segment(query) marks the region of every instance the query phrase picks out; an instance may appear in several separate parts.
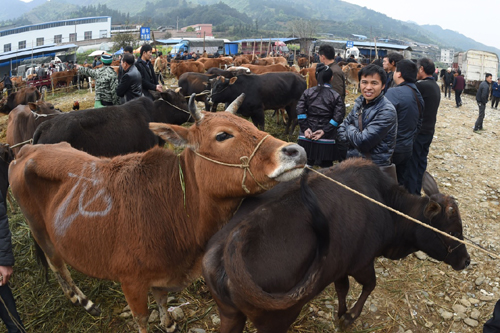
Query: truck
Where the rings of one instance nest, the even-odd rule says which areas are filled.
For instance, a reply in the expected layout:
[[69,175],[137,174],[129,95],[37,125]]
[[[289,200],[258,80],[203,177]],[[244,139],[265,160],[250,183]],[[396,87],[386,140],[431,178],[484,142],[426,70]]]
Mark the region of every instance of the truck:
[[466,84],[465,90],[477,90],[481,82],[485,80],[485,74],[490,73],[493,77],[493,81],[496,81],[498,76],[498,68],[499,60],[498,55],[492,52],[471,49],[465,52],[460,52],[455,54],[452,68],[456,70],[460,69],[465,80]]
[[182,40],[177,44],[172,47],[171,52],[173,54],[180,52],[189,52],[187,53],[196,52],[203,53],[204,49],[209,54],[213,54],[217,52],[223,55],[224,51],[224,45],[225,41],[224,39],[220,39],[206,38],[205,40],[202,38],[187,38]]

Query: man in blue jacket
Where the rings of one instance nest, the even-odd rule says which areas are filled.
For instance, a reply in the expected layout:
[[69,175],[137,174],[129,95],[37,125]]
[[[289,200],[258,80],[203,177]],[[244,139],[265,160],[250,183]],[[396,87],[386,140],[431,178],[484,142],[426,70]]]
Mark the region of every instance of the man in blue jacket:
[[380,166],[387,166],[391,165],[391,158],[396,144],[397,124],[397,114],[395,108],[389,100],[384,97],[383,90],[386,83],[386,75],[384,69],[374,64],[370,64],[359,71],[358,76],[362,95],[357,98],[353,109],[340,126],[338,130],[338,140],[348,144],[347,158],[354,157],[363,157],[371,160],[376,164]]
[[492,88],[492,100],[491,107],[497,109],[500,99],[500,77],[499,79],[498,77],[497,82],[494,82]]
[[392,158],[393,163],[395,164],[398,181],[400,185],[404,185],[405,181],[405,174],[408,162],[412,157],[413,144],[421,126],[424,106],[424,101],[419,91],[415,85],[418,70],[416,64],[409,60],[402,60],[397,63],[393,78],[396,86],[388,90],[385,96],[394,106],[397,112],[398,126],[396,145]]
[[483,122],[485,115],[485,110],[489,95],[489,91],[490,85],[492,81],[492,74],[486,73],[485,77],[485,81],[483,81],[480,85],[476,95],[476,99],[479,107],[479,115],[476,121],[475,125],[473,129],[474,132],[478,132],[479,130],[483,130]]

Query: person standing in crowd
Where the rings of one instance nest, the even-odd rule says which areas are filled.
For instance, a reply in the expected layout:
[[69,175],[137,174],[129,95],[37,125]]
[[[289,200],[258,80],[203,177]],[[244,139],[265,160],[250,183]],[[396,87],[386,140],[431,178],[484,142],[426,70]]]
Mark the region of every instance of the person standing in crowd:
[[452,88],[455,92],[455,96],[456,106],[458,108],[463,105],[462,104],[461,95],[465,87],[465,80],[463,76],[461,75],[461,71],[459,68],[456,73],[459,74],[455,77],[453,83]]
[[[133,50],[132,46],[125,46],[123,50],[122,60],[124,55],[127,53],[134,55],[133,54]],[[120,82],[122,77],[124,73],[122,66],[122,62],[120,61],[119,71],[118,76],[118,82]]]
[[163,62],[162,53],[161,51],[159,52],[154,64],[154,68],[155,74],[157,78],[157,82],[162,84],[163,85],[165,84],[163,78],[161,71],[163,66],[161,65],[163,65],[162,60]]
[[383,67],[387,74],[387,82],[384,89],[384,94],[386,93],[388,89],[393,87],[395,84],[393,80],[393,75],[396,68],[397,63],[405,58],[400,54],[396,52],[392,52],[388,54],[383,58]]
[[497,80],[497,82],[494,82],[492,88],[492,99],[491,108],[497,109],[500,99],[500,76]]
[[421,195],[422,179],[427,167],[427,159],[430,145],[433,139],[435,128],[436,119],[441,97],[440,88],[434,78],[435,66],[432,60],[428,58],[420,58],[417,63],[418,70],[416,87],[420,92],[424,101],[424,107],[422,125],[413,143],[412,157],[408,163],[405,178],[405,187],[411,194]]
[[207,54],[206,50],[203,50],[203,52],[201,58],[208,58],[208,54]]
[[352,53],[347,61],[347,63],[357,63],[353,54]]
[[492,81],[492,74],[486,73],[485,77],[485,81],[481,82],[478,90],[476,95],[476,99],[479,107],[479,115],[474,126],[473,131],[477,133],[478,131],[483,130],[483,122],[485,115],[485,111],[486,105],[488,101],[489,91],[490,85]]
[[338,63],[342,61],[343,61],[343,59],[340,54],[341,53],[337,53],[337,55],[334,60],[337,64]]
[[101,68],[96,69],[92,69],[80,66],[77,66],[79,74],[82,74],[90,77],[95,80],[95,99],[96,101],[94,107],[96,108],[118,104],[119,104],[118,96],[116,94],[116,88],[118,84],[117,75],[113,68],[110,66],[112,62],[112,55],[103,54],[101,58],[103,65]]
[[123,99],[123,102],[127,102],[135,98],[141,97],[143,95],[142,90],[142,78],[140,73],[137,69],[134,63],[135,62],[135,58],[132,54],[124,53],[121,63],[124,73],[116,89],[116,93],[119,97]]
[[405,184],[405,178],[408,161],[411,159],[412,155],[414,140],[421,126],[424,104],[423,99],[415,84],[418,70],[416,64],[409,60],[402,60],[397,63],[395,71],[393,75],[393,80],[398,85],[388,90],[385,96],[395,107],[397,114],[398,123],[397,130],[396,145],[392,157],[392,161],[395,165],[398,182],[401,186]]
[[333,90],[334,90],[342,97],[342,101],[345,102],[346,89],[345,78],[344,74],[342,70],[334,60],[335,56],[335,52],[334,47],[330,45],[325,44],[320,46],[318,53],[319,53],[319,61],[325,65],[330,67],[332,71],[332,79],[330,83]]
[[348,147],[347,157],[361,157],[370,159],[379,166],[390,166],[393,152],[396,144],[397,125],[397,114],[395,109],[391,102],[384,96],[383,91],[386,81],[386,74],[383,68],[376,65],[370,64],[359,71],[358,76],[360,84],[361,95],[356,100],[352,111],[344,120],[338,129],[338,140],[348,143]]
[[330,82],[333,74],[330,68],[319,62],[315,73],[318,85],[306,90],[301,97],[297,105],[297,111],[300,130],[298,144],[302,146],[306,150],[308,159],[307,164],[311,167],[316,164],[323,168],[333,166],[333,161],[339,159],[338,151],[335,146],[336,141],[337,127],[342,121],[345,115],[345,108],[341,96],[331,88]]
[[141,74],[142,80],[142,89],[143,95],[153,100],[153,97],[149,91],[150,90],[155,90],[161,92],[163,91],[161,84],[158,83],[154,70],[153,66],[150,61],[152,54],[152,47],[148,44],[144,44],[140,50],[140,58],[136,62],[136,66]]
[[12,249],[11,234],[9,227],[9,223],[7,215],[7,211],[5,205],[3,204],[4,200],[0,192],[0,278],[0,296],[2,300],[0,303],[0,317],[6,326],[8,333],[26,332],[23,324],[17,311],[14,297],[8,283],[13,273],[13,267],[15,262]]
[[445,92],[444,90],[445,98],[448,93],[448,99],[451,99],[451,91],[454,79],[454,75],[451,72],[451,68],[448,68],[444,76]]
[[92,68],[94,68],[102,63],[99,61],[99,57],[98,56],[94,56],[94,60],[92,64]]
[[4,86],[7,90],[7,94],[10,95],[12,91],[12,83],[11,79],[8,74],[4,74],[3,83],[4,81]]

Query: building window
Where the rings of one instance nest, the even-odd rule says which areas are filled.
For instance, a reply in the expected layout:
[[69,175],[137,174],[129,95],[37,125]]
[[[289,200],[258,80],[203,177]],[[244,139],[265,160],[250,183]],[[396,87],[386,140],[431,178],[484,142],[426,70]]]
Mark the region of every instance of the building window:
[[69,36],[69,42],[76,42],[77,40],[77,33],[70,33]]
[[62,43],[62,35],[55,35],[54,38],[54,43]]
[[84,40],[88,40],[92,39],[92,31],[88,31],[84,32]]
[[10,52],[11,50],[11,45],[10,43],[8,44],[4,44],[4,52]]
[[43,46],[44,44],[44,39],[43,37],[41,38],[37,38],[36,41],[36,46]]
[[26,42],[25,40],[23,41],[19,41],[18,45],[18,49],[25,49],[26,47]]
[[100,30],[99,33],[100,38],[107,38],[107,30]]

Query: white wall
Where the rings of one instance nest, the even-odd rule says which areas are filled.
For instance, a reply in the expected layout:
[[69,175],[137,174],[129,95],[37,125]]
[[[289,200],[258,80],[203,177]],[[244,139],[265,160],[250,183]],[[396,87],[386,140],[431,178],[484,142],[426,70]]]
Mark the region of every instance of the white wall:
[[[72,24],[80,19],[44,23],[45,25],[60,22],[68,22],[72,25],[67,25],[43,28],[44,29],[33,29],[40,25],[27,26],[26,27],[33,27],[27,31],[1,36],[2,32],[7,30],[0,31],[0,54],[4,52],[4,45],[11,43],[11,51],[18,51],[19,41],[26,41],[26,49],[30,49],[32,46],[37,46],[37,38],[44,37],[44,44],[60,43],[54,39],[56,35],[62,35],[61,43],[67,43],[74,42],[69,39],[70,34],[75,33],[77,34],[77,41],[83,41],[85,38],[85,32],[91,31],[91,39],[107,38],[111,37],[111,17],[103,17],[107,20],[103,22]],[[94,17],[93,19],[104,18],[102,17]]]

